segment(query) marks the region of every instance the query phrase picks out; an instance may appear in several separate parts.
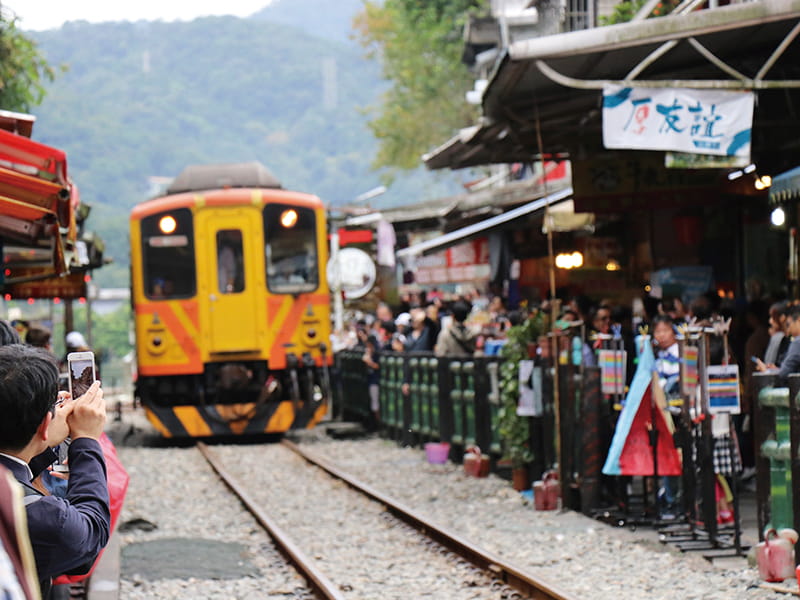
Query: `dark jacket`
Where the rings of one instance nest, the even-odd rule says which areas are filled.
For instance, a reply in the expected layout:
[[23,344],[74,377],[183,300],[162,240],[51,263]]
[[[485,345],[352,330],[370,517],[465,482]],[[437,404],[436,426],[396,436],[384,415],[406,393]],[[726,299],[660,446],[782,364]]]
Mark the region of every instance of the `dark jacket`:
[[[66,497],[43,496],[33,501],[26,497],[26,506],[29,534],[39,577],[41,581],[69,572],[76,574],[76,569],[83,566],[85,573],[110,538],[110,513],[105,462],[100,444],[95,440],[81,437],[72,442],[69,449],[70,474]],[[31,487],[26,466],[0,455],[0,461],[29,492]]]
[[781,362],[778,374],[779,381],[784,381],[791,373],[800,373],[800,338],[797,338],[790,343],[785,356]]

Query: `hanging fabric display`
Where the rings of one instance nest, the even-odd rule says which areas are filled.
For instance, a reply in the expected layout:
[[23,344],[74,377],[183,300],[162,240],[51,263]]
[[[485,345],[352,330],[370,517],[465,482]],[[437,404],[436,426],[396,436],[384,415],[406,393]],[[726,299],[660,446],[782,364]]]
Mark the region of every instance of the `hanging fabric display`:
[[607,459],[602,471],[606,475],[648,476],[654,474],[653,446],[651,434],[654,426],[656,433],[657,463],[658,475],[680,475],[682,471],[680,457],[675,447],[671,431],[666,419],[662,395],[653,390],[659,385],[653,376],[655,361],[649,336],[638,336],[637,347],[641,347],[638,366],[636,371],[618,421]]

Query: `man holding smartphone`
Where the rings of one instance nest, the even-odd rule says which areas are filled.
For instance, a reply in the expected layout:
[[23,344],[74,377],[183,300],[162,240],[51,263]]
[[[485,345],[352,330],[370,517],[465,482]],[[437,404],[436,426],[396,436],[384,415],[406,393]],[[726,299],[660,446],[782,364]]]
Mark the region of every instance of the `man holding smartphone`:
[[[0,445],[0,462],[11,471],[24,488],[29,532],[43,597],[47,598],[52,578],[63,573],[76,574],[88,572],[95,558],[108,541],[110,530],[110,515],[105,463],[98,439],[102,435],[106,419],[105,403],[99,381],[93,383],[85,394],[57,406],[58,390],[58,369],[54,358],[42,350],[22,345],[0,346]],[[72,438],[69,453],[70,476],[65,498],[45,495],[31,484],[32,475],[28,466],[29,461],[44,450],[61,442],[68,436]]]

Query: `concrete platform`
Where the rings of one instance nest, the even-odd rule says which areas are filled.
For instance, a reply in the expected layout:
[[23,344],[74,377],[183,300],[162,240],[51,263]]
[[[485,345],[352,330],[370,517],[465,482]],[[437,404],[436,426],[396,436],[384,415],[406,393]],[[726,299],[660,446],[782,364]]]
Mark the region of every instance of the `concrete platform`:
[[120,593],[120,548],[119,535],[114,531],[89,581],[88,600],[118,600]]

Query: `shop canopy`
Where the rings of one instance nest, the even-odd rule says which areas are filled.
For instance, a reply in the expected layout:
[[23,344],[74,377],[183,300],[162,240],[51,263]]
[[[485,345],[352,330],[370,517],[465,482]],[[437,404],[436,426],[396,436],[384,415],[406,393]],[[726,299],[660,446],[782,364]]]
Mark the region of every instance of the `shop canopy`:
[[774,204],[800,199],[800,167],[796,167],[773,178],[769,194],[770,202]]
[[792,117],[800,107],[800,43],[796,38],[800,30],[800,0],[762,0],[650,19],[516,41],[505,50],[491,75],[482,100],[483,118],[423,158],[428,168],[461,168],[484,164],[532,161],[542,153],[554,156],[566,152],[573,158],[603,150],[601,132],[602,87],[606,84],[622,84],[626,86],[757,90],[758,98],[753,125],[752,155],[761,172],[779,171],[797,164],[796,140],[800,137],[800,121]]
[[572,194],[572,188],[568,187],[559,191],[533,201],[503,213],[473,224],[399,250],[396,254],[398,258],[404,258],[429,254],[439,251],[468,240],[480,235],[484,235],[491,230],[537,212],[543,211],[550,206],[568,199]]
[[[61,275],[68,272],[69,254],[73,251],[77,236],[75,210],[80,202],[77,188],[68,180],[66,155],[63,151],[34,141],[13,131],[30,132],[31,119],[14,119],[14,113],[0,112],[0,154],[0,234],[4,239],[4,283]],[[21,123],[22,127],[6,128],[6,123]]]

